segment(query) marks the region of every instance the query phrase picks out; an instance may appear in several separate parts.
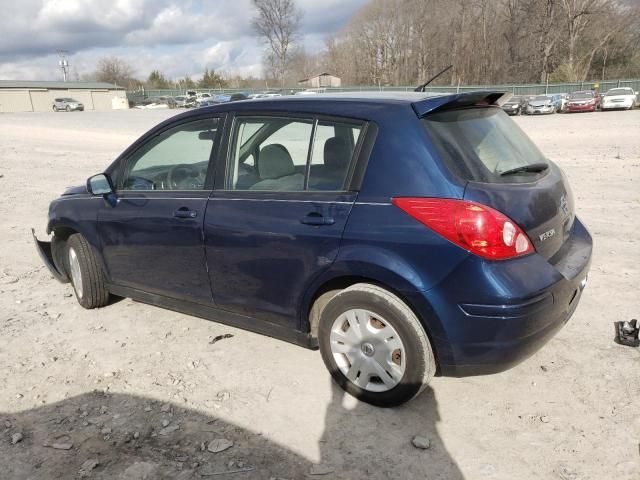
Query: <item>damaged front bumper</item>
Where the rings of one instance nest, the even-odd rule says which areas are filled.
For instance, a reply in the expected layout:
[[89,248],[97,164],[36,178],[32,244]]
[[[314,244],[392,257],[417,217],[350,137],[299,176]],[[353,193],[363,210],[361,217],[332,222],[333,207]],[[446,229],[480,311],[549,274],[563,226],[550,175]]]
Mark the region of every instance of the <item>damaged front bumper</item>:
[[59,281],[63,283],[67,283],[70,281],[65,273],[59,271],[55,264],[53,257],[51,242],[43,241],[38,240],[35,233],[35,229],[32,228],[32,233],[36,248],[42,260],[49,270],[54,277]]

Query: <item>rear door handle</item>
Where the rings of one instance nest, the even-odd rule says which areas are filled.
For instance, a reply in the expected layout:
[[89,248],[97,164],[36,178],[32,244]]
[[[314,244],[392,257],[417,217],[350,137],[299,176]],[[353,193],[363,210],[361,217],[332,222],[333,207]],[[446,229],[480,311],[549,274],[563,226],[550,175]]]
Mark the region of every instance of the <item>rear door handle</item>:
[[197,211],[188,209],[187,207],[181,207],[181,208],[175,211],[174,210],[173,216],[177,218],[196,218],[197,216]]
[[331,217],[324,216],[317,212],[311,212],[301,219],[301,223],[308,225],[320,226],[327,225],[333,225],[336,221]]

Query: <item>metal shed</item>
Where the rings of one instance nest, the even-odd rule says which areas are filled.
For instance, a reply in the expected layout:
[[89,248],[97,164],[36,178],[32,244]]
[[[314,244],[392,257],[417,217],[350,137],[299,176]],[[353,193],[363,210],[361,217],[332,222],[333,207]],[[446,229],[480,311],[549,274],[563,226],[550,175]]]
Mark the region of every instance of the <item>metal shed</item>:
[[126,99],[126,91],[121,87],[106,83],[94,82],[67,82],[45,81],[20,81],[0,80],[0,112],[52,111],[53,99],[63,97],[71,97],[83,103],[86,110],[110,110],[116,108],[129,108]]

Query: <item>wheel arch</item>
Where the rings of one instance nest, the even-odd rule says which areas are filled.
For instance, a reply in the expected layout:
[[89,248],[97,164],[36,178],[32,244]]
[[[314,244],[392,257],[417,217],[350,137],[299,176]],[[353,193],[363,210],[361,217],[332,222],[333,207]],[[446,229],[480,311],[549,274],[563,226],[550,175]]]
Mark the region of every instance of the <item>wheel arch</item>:
[[368,265],[367,270],[350,267],[348,273],[339,268],[333,269],[318,279],[308,288],[300,310],[299,326],[301,331],[317,339],[317,327],[322,309],[331,298],[340,291],[352,285],[359,283],[369,283],[385,289],[396,296],[407,305],[416,316],[423,327],[428,338],[431,343],[438,371],[439,372],[439,359],[446,357],[449,349],[446,345],[446,335],[441,323],[427,299],[407,280],[393,271],[377,266]]
[[[52,242],[52,249],[58,249],[65,245],[69,237],[74,234],[81,234],[94,249],[96,254],[97,259],[107,279],[109,278],[102,252],[100,247],[101,243],[95,226],[95,222],[77,222],[69,218],[55,218],[49,221],[47,228],[47,233],[53,233]],[[56,267],[60,267],[59,266],[56,259]],[[56,258],[54,253],[54,259]]]

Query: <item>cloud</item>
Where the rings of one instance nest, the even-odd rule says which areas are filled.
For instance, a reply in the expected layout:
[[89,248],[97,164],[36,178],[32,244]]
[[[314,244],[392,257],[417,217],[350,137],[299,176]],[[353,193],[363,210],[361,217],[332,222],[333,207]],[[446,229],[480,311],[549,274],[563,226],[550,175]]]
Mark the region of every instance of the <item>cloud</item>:
[[[4,3],[0,24],[3,40],[0,44],[0,79],[55,79],[59,77],[56,51],[67,50],[72,67],[82,74],[93,70],[98,59],[107,55],[116,55],[130,62],[140,77],[147,76],[150,70],[157,68],[174,78],[187,75],[198,76],[206,68],[222,69],[230,73],[259,75],[264,46],[254,35],[250,25],[254,10],[250,0],[221,0],[217,1],[191,0],[18,0]],[[301,31],[302,42],[308,52],[316,52],[323,46],[325,36],[342,28],[356,9],[368,0],[298,0],[297,4],[304,14]]]

